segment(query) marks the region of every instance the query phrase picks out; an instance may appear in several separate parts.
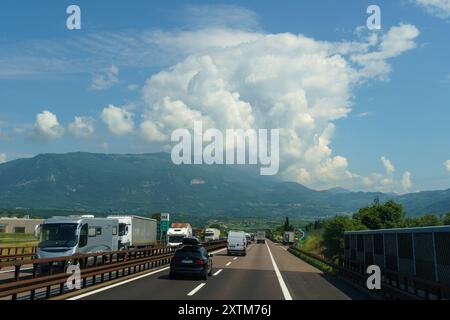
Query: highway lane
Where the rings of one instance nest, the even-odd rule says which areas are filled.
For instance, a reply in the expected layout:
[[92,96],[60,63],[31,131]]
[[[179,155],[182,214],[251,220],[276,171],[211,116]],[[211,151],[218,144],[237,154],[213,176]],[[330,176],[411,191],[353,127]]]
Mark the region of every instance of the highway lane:
[[369,297],[340,280],[326,274],[286,251],[288,249],[280,244],[279,245],[267,240],[267,244],[271,250],[275,260],[294,300],[360,300],[369,299]]
[[[335,279],[327,276],[317,269],[311,266],[289,253],[281,246],[268,241],[267,245],[261,244],[254,244],[249,247],[247,257],[237,257],[227,256],[225,250],[214,254],[214,276],[205,281],[196,279],[170,280],[168,267],[141,276],[136,280],[131,279],[123,284],[119,283],[111,286],[107,286],[81,296],[75,297],[75,299],[93,300],[248,300],[279,300],[291,298],[298,299],[343,300],[368,298],[357,291]],[[279,271],[277,276],[275,265]],[[286,285],[284,293],[282,285]],[[273,262],[269,250],[273,257]]]
[[225,267],[220,275],[216,277],[196,294],[193,298],[201,300],[281,300],[284,298],[266,247],[262,245],[255,244],[250,246],[246,257],[238,257],[235,261],[233,257],[229,257],[224,254],[214,256],[222,263],[230,260],[231,264]]

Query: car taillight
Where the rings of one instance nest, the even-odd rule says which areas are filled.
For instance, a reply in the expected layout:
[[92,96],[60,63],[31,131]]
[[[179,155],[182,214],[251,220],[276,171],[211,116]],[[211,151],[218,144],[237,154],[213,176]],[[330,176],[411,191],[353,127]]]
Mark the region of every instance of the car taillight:
[[202,265],[206,264],[206,260],[200,259],[196,259],[195,263],[198,265]]
[[171,261],[172,264],[179,262],[181,259],[178,257],[173,257]]

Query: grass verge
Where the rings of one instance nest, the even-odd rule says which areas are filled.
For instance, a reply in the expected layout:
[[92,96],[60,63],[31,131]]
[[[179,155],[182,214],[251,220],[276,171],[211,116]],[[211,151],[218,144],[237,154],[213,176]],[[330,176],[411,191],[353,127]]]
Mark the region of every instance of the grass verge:
[[330,266],[318,260],[304,254],[298,251],[291,248],[290,247],[287,251],[299,258],[311,265],[326,273],[329,273],[334,275],[338,274],[336,270]]

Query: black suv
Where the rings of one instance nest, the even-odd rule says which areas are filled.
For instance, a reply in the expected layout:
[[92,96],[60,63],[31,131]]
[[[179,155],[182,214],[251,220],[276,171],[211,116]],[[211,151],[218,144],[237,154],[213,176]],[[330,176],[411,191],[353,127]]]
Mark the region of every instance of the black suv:
[[171,261],[170,270],[170,278],[175,278],[178,276],[200,276],[202,280],[207,280],[212,274],[213,263],[212,259],[212,255],[209,255],[207,249],[200,244],[195,238],[188,238],[183,240],[183,244],[180,248],[176,250],[175,254]]

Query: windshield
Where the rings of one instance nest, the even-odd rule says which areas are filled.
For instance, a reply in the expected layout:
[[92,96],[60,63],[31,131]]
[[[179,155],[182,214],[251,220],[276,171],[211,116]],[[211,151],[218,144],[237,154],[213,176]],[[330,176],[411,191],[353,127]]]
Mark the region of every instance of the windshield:
[[182,243],[182,242],[185,237],[184,236],[180,236],[176,235],[178,236],[169,236],[169,243]]
[[42,226],[39,247],[74,247],[78,241],[76,232],[78,225],[76,224],[43,224]]
[[205,236],[214,236],[214,233],[212,232],[207,232],[206,231]]

